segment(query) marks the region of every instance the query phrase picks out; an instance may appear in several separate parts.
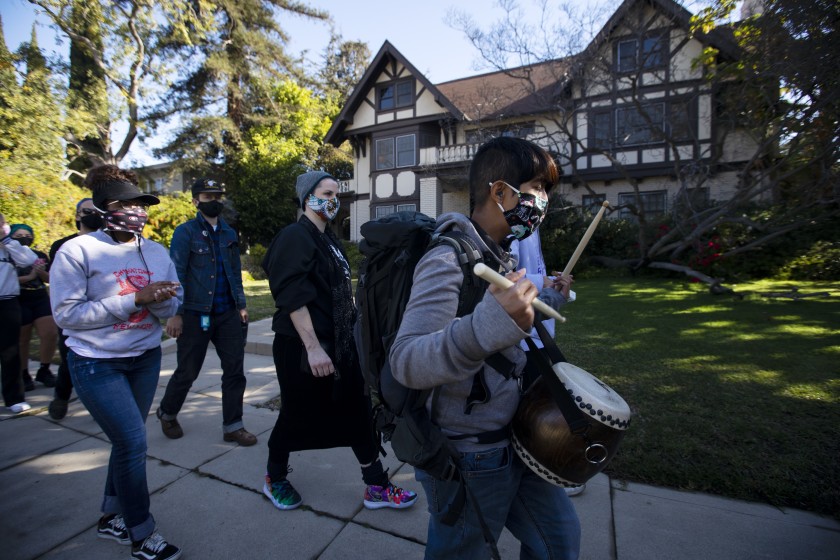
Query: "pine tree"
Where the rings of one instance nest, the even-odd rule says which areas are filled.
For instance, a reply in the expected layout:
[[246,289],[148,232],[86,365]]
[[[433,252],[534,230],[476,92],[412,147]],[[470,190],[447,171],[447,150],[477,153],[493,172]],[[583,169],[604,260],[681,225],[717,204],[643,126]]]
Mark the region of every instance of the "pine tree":
[[25,67],[22,85],[18,87],[14,65],[6,66],[15,59],[9,53],[4,40],[0,51],[3,67],[3,85],[9,84],[10,89],[3,92],[0,107],[0,121],[4,126],[4,134],[0,136],[0,149],[6,162],[11,168],[30,173],[40,174],[58,172],[63,166],[63,146],[61,141],[63,130],[64,116],[54,95],[52,84],[53,78],[38,44],[36,30],[33,24],[31,40],[19,48],[17,58]]
[[[68,157],[70,161],[69,167],[83,173],[95,163],[104,162],[110,153],[110,129],[111,123],[108,104],[107,83],[105,73],[96,63],[90,51],[84,42],[71,38],[69,55],[70,61],[67,102],[68,110],[72,115],[89,121],[89,127],[94,131],[86,135],[69,134]],[[73,0],[69,22],[70,27],[81,37],[86,38],[99,51],[103,51],[103,44],[101,24],[102,12],[99,3],[82,0]]]
[[[283,46],[290,39],[277,21],[281,14],[325,20],[328,15],[299,3],[282,0],[218,0],[211,3],[216,27],[215,33],[208,33],[203,41],[196,41],[196,52],[201,55],[201,63],[176,85],[167,105],[160,111],[159,116],[182,114],[188,117],[170,144],[155,152],[159,156],[167,156],[181,161],[184,166],[197,172],[205,172],[215,164],[226,161],[236,152],[244,134],[253,126],[271,121],[276,118],[277,108],[272,99],[272,84],[287,76],[300,81],[303,77],[299,61],[289,56]],[[182,48],[180,44],[172,43],[171,48]]]

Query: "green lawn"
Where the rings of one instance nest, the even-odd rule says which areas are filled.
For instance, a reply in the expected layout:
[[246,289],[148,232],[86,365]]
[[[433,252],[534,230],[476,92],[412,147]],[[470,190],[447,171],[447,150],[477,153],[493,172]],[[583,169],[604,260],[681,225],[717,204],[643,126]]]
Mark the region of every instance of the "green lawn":
[[832,291],[830,298],[798,300],[761,298],[760,292],[786,290],[790,282],[764,282],[732,287],[748,293],[744,299],[710,295],[704,286],[660,279],[595,279],[576,282],[579,300],[563,309],[568,321],[557,328],[557,339],[568,360],[602,379],[625,398],[633,411],[634,419],[618,453],[607,472],[617,478],[657,484],[839,515],[840,509],[840,285],[796,282],[801,292]]

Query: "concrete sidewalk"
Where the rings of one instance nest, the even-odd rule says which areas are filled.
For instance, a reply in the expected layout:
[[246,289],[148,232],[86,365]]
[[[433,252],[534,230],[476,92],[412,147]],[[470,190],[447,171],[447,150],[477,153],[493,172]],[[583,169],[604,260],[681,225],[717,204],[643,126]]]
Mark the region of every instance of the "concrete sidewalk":
[[[179,418],[186,435],[177,441],[165,439],[154,417],[147,422],[149,451],[147,466],[153,513],[163,536],[183,549],[185,559],[422,559],[428,518],[425,500],[411,468],[389,456],[383,459],[397,483],[419,492],[419,504],[407,510],[365,510],[362,505],[363,486],[357,463],[349,448],[293,453],[291,479],[304,498],[304,506],[294,511],[278,512],[262,494],[266,444],[277,414],[261,405],[279,394],[272,360],[270,319],[251,325],[245,365],[248,377],[245,418],[246,427],[261,439],[256,447],[244,448],[222,441],[219,361],[212,349]],[[582,560],[682,559],[687,560],[796,559],[827,560],[836,558],[840,547],[840,522],[810,513],[619,481],[599,474],[574,501],[583,526]],[[0,414],[0,482],[0,560],[129,558],[131,549],[96,537],[95,529],[111,444],[77,399],[71,402],[68,416],[60,422],[52,421],[45,412],[53,391],[40,386],[26,397],[33,410],[13,417],[4,408]],[[153,411],[176,364],[172,341],[166,341],[162,373]],[[504,559],[519,558],[518,543],[505,531],[498,546]]]

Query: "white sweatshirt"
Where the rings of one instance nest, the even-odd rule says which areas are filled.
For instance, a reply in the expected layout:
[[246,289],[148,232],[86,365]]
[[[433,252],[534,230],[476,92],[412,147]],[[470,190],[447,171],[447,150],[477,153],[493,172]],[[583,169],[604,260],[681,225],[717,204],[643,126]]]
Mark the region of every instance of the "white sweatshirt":
[[166,249],[161,245],[141,237],[139,247],[136,242],[121,243],[114,241],[106,232],[98,231],[69,240],[59,249],[51,268],[51,303],[55,320],[66,336],[68,347],[81,356],[96,358],[133,357],[160,345],[162,330],[160,320],[174,315],[184,294],[179,287],[178,297],[163,302],[137,307],[135,303],[135,293],[153,281],[178,281],[176,271]]
[[20,245],[18,241],[7,236],[0,240],[0,300],[13,298],[19,295],[20,291],[20,286],[16,267],[24,267],[31,266],[38,258],[36,254],[28,247]]

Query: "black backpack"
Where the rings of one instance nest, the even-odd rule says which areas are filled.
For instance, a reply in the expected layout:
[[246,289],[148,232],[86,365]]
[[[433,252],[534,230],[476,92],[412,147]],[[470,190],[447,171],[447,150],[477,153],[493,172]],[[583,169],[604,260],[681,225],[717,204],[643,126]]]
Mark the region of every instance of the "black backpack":
[[[416,265],[428,250],[444,243],[456,251],[464,276],[459,295],[457,317],[471,313],[484,294],[488,284],[472,273],[473,267],[485,258],[478,246],[470,237],[458,230],[435,234],[435,220],[419,212],[398,212],[361,225],[362,240],[358,246],[364,257],[359,270],[359,280],[356,292],[357,318],[355,335],[361,368],[371,397],[374,427],[382,442],[390,442],[396,458],[425,471],[438,480],[461,480],[461,490],[444,518],[445,523],[454,524],[464,506],[465,496],[469,491],[461,476],[455,461],[456,455],[449,440],[431,420],[425,406],[428,399],[438,389],[416,390],[403,386],[392,375],[388,355],[397,334],[410,294]],[[468,414],[473,405],[482,401],[483,375],[482,370],[474,378],[472,392],[464,408]],[[477,437],[478,441],[490,443],[503,440],[508,436],[508,429],[466,435],[459,438]],[[510,375],[514,365],[499,353],[484,360],[497,370]],[[482,522],[485,539],[496,557],[495,546],[486,526]]]
[[[398,212],[383,218],[365,223],[361,228],[362,240],[358,247],[365,258],[360,267],[356,298],[358,313],[356,340],[362,370],[372,401],[375,427],[383,441],[390,441],[398,458],[444,479],[452,478],[451,470],[446,475],[426,459],[444,461],[442,433],[433,453],[404,447],[399,433],[394,436],[402,416],[424,404],[429,392],[408,389],[395,380],[391,374],[388,354],[395,338],[410,295],[414,271],[418,262],[429,249],[440,244],[447,244],[457,251],[464,275],[459,298],[458,317],[471,312],[483,295],[487,285],[471,273],[472,267],[483,260],[483,255],[474,242],[465,234],[455,231],[434,235],[435,220],[419,212]],[[427,432],[430,440],[438,440],[436,427],[429,422],[422,431]],[[425,442],[417,442],[422,447],[426,447]]]

